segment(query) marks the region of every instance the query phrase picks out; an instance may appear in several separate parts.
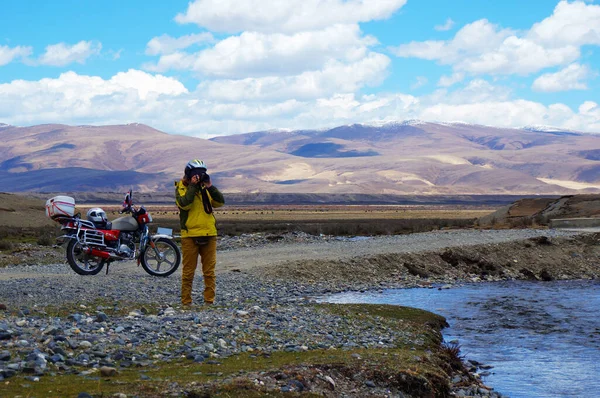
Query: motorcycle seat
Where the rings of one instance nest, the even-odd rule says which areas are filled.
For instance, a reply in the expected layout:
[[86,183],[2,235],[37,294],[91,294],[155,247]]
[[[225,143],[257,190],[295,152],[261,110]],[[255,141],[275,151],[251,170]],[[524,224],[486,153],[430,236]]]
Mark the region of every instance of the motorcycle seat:
[[94,224],[97,229],[106,230],[111,230],[112,228],[112,222],[108,221],[110,222],[94,222]]

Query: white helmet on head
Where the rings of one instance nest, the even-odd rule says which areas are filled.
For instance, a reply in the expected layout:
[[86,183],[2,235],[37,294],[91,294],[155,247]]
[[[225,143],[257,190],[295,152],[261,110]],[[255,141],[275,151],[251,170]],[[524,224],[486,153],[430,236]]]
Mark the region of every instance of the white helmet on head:
[[108,222],[106,214],[104,210],[100,208],[92,208],[88,210],[87,215],[87,220],[92,222],[95,223],[104,223]]
[[185,168],[184,174],[185,172],[186,177],[190,178],[190,174],[192,170],[197,169],[204,169],[205,172],[207,169],[207,167],[204,161],[197,159],[193,159],[188,162]]

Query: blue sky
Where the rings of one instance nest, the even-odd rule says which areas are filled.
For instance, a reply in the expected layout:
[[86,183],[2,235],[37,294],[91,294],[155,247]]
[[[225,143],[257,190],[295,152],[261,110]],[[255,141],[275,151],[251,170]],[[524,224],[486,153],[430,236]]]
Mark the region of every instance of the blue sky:
[[459,121],[497,126],[549,125],[578,130],[600,132],[600,6],[593,1],[375,0],[256,0],[136,1],[2,1],[0,19],[0,122],[18,125],[46,123],[85,124],[146,123],[167,132],[205,137],[274,128],[317,128],[357,122],[415,119],[446,122]]

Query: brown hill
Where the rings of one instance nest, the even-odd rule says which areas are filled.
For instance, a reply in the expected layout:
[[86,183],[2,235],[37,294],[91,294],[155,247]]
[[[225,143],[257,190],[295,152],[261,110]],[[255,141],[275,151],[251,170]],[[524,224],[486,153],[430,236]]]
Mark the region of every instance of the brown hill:
[[[412,190],[423,193],[459,192],[464,193],[502,193],[556,194],[572,192],[599,192],[600,186],[600,136],[567,131],[543,131],[532,129],[507,129],[465,124],[441,124],[409,121],[372,126],[358,124],[338,127],[328,130],[316,130],[261,132],[214,138],[216,142],[241,144],[288,153],[305,159],[306,163],[323,165],[326,170],[336,169],[338,173],[335,183],[339,185],[353,180],[376,181],[379,188],[391,193],[406,193]],[[340,169],[339,165],[345,165],[345,173]],[[375,171],[370,165],[378,166]]]
[[80,126],[46,125],[27,127],[0,126],[0,138],[4,144],[0,151],[0,191],[123,191],[131,187],[138,191],[171,191],[172,182],[180,177],[185,163],[192,158],[201,158],[206,161],[215,184],[227,192],[247,193],[378,194],[412,194],[431,195],[482,194],[553,195],[600,192],[600,136],[567,131],[545,131],[521,129],[504,129],[463,124],[439,124],[410,121],[377,125],[358,124],[323,130],[278,131],[260,132],[215,138],[210,140],[167,134],[140,124],[113,126]]
[[133,186],[137,191],[153,191],[170,190],[174,180],[180,178],[186,163],[192,158],[201,158],[209,165],[211,173],[220,174],[221,186],[227,179],[238,179],[237,185],[248,191],[253,184],[246,181],[239,171],[250,164],[260,164],[267,168],[272,163],[280,162],[287,157],[269,150],[258,151],[254,148],[222,144],[198,138],[167,134],[141,124],[111,126],[85,126],[43,125],[28,127],[6,126],[0,129],[0,138],[5,145],[0,150],[0,191],[123,191]]

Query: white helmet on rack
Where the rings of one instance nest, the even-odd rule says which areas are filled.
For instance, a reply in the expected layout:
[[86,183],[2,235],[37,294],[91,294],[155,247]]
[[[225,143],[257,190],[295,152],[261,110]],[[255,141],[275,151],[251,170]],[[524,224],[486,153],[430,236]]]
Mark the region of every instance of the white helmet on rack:
[[92,208],[88,210],[87,215],[87,220],[96,223],[106,224],[108,220],[106,214],[104,210],[100,208]]

